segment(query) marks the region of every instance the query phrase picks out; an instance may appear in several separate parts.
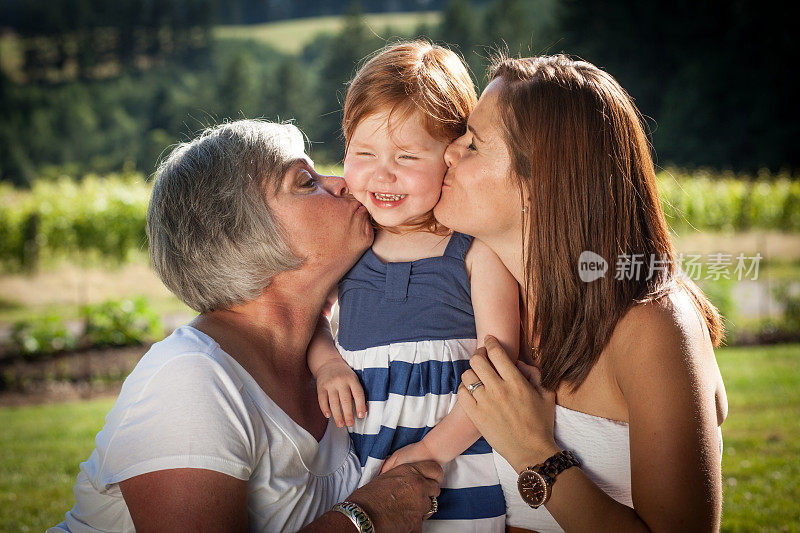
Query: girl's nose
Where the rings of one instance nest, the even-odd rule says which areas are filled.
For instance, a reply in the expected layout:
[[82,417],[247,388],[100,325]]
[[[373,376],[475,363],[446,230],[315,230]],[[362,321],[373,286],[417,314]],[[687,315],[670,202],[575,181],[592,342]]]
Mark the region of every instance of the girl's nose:
[[382,182],[388,182],[390,183],[396,181],[396,179],[393,168],[389,165],[385,164],[380,164],[376,170],[375,175],[376,180]]

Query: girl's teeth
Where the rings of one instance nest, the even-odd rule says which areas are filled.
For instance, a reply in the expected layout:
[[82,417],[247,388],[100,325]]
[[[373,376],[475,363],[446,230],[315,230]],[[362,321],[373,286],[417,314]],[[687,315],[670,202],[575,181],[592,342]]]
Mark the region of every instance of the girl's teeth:
[[398,201],[408,195],[404,194],[389,194],[373,193],[375,197],[379,200],[384,201]]

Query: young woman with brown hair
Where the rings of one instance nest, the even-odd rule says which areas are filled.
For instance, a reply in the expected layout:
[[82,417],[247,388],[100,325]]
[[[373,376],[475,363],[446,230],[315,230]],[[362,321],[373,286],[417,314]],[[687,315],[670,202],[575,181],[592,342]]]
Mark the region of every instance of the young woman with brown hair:
[[[725,390],[713,351],[723,336],[719,313],[692,282],[682,276],[658,196],[654,166],[641,118],[631,99],[611,75],[590,64],[560,56],[498,60],[492,78],[469,119],[467,133],[452,143],[445,156],[449,167],[434,215],[443,225],[479,238],[495,251],[521,286],[524,349],[517,367],[498,343],[489,337],[463,376],[458,401],[497,453],[496,462],[506,497],[508,526],[538,531],[579,530],[712,530],[718,528],[721,510],[721,424],[727,413]],[[580,268],[595,265],[594,276],[582,276]]]

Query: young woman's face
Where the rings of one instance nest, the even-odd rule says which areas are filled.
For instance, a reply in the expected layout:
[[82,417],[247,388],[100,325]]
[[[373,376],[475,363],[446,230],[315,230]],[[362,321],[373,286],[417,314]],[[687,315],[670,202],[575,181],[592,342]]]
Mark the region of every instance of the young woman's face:
[[414,112],[404,122],[385,111],[366,116],[357,126],[352,134],[344,161],[344,177],[353,195],[365,205],[376,222],[384,227],[400,227],[414,222],[432,209],[439,199],[443,177],[447,168],[443,157],[448,142],[432,138],[423,126],[420,113]]
[[467,132],[448,146],[444,157],[448,167],[443,183],[441,197],[434,210],[435,218],[447,227],[488,241],[510,231],[521,231],[523,205],[515,178],[511,174],[511,157],[503,137],[502,126],[497,100],[500,80],[495,80],[486,87],[469,119]]

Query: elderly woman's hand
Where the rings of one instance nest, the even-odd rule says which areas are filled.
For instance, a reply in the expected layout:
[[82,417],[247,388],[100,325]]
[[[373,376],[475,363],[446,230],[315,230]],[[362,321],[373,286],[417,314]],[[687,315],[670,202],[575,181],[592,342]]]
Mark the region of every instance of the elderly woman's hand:
[[[471,420],[493,448],[508,461],[516,471],[535,465],[559,451],[554,438],[555,394],[540,387],[541,376],[537,368],[518,361],[515,365],[495,338],[488,335],[485,340],[485,347],[478,350],[470,360],[471,370],[464,371],[458,393],[458,400]],[[480,381],[483,385],[473,389],[471,394],[466,387]]]
[[357,504],[368,514],[377,532],[399,532],[419,531],[423,520],[431,509],[432,502],[431,498],[439,495],[443,474],[442,466],[433,461],[425,461],[400,465],[387,472],[380,475],[350,495],[347,500]]

